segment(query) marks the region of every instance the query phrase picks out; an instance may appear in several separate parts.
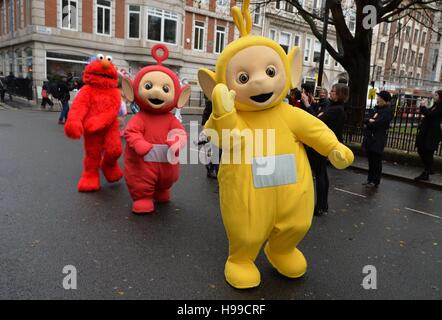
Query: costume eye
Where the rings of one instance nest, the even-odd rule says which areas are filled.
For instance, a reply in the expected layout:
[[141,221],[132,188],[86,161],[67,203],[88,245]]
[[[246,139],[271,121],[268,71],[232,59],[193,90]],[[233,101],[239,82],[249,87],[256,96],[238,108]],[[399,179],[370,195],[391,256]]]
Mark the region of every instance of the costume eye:
[[113,59],[112,56],[106,56],[106,60],[110,62],[112,62]]
[[147,82],[144,86],[145,89],[148,90],[152,89],[153,86],[151,82]]
[[269,66],[268,68],[267,66],[266,73],[269,77],[274,77],[276,75],[276,71],[274,67],[273,66]]
[[105,59],[104,58],[103,54],[97,54],[96,58],[97,56],[97,59],[101,60]]
[[249,79],[249,75],[245,72],[241,72],[243,73],[240,73],[238,77],[238,81],[242,84],[243,84],[247,83]]
[[163,91],[166,93],[167,93],[171,90],[170,89],[168,85],[164,85],[163,87]]

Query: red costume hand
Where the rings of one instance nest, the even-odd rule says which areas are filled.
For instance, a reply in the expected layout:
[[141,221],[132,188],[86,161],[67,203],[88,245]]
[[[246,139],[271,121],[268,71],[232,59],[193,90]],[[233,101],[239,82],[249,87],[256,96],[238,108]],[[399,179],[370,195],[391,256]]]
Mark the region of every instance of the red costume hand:
[[83,127],[81,122],[77,121],[70,121],[68,120],[65,125],[64,128],[65,133],[69,138],[76,139],[80,139],[83,133]]
[[152,148],[153,146],[152,144],[146,141],[139,141],[134,145],[134,149],[137,154],[144,157]]
[[103,129],[103,123],[101,119],[97,117],[92,117],[87,120],[86,119],[85,125],[84,127],[86,132],[91,133],[93,133]]

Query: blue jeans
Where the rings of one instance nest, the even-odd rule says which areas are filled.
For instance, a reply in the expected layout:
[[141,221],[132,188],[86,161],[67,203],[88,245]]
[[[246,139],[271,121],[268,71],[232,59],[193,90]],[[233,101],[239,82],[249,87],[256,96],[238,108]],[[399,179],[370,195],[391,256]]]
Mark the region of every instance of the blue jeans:
[[67,101],[63,102],[62,103],[62,109],[60,114],[59,121],[62,121],[67,120],[69,109],[69,102]]

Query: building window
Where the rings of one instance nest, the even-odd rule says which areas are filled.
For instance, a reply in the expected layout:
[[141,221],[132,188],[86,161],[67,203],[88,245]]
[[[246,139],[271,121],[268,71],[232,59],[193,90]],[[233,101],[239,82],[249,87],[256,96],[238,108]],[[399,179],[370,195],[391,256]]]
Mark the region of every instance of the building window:
[[319,63],[320,61],[321,47],[321,43],[317,40],[315,40],[314,44],[313,61]]
[[387,23],[383,23],[383,27],[382,31],[383,35],[388,35],[388,30],[389,28]]
[[153,8],[148,8],[147,21],[147,39],[152,41],[167,42],[165,43],[176,44],[177,42],[178,15],[174,13],[167,11],[159,9]]
[[102,35],[111,35],[111,1],[105,0],[98,0],[96,1],[97,5],[97,10],[96,15],[97,13],[96,21],[97,25],[96,26],[96,33]]
[[274,41],[276,41],[276,30],[272,29],[270,29],[269,34],[269,38]]
[[405,31],[406,35],[405,39],[407,40],[405,41],[410,41],[410,37],[411,27],[409,26],[407,26]]
[[306,38],[304,53],[304,60],[305,62],[310,61],[311,50],[312,44],[312,39],[308,38]]
[[422,34],[421,45],[424,46],[426,41],[426,32],[423,32]]
[[321,2],[323,1],[320,0],[313,0],[313,9],[320,9],[322,4]]
[[356,27],[356,16],[353,14],[351,14],[348,19],[348,27],[351,33],[355,33]]
[[253,14],[253,24],[259,26],[261,25],[261,6],[257,5],[254,9]]
[[416,52],[415,51],[411,51],[410,60],[409,62],[413,64],[414,64],[416,55]]
[[194,30],[194,46],[193,46],[195,50],[203,51],[204,47],[204,33],[205,23],[203,23],[205,22],[195,21]]
[[294,7],[291,3],[287,1],[285,7],[286,12],[293,13],[294,11]]
[[401,38],[402,24],[401,22],[398,22],[397,32],[396,35],[399,40]]
[[414,38],[413,42],[416,44],[418,42],[419,30],[417,29],[416,28],[414,34]]
[[75,30],[77,29],[78,11],[77,12],[78,5],[77,0],[62,0],[61,3],[61,27],[64,29],[70,29]]
[[393,50],[393,61],[394,63],[397,59],[398,55],[398,51],[399,47],[397,46],[395,46]]
[[129,38],[135,39],[139,39],[140,37],[140,16],[141,12],[140,7],[141,6],[129,5],[129,13],[128,11],[129,19]]
[[215,53],[221,53],[225,46],[226,32],[226,31],[225,27],[221,26],[217,26],[216,29],[216,38]]
[[279,36],[279,43],[282,48],[283,48],[286,53],[288,53],[289,49],[290,49],[290,45],[291,35],[290,33],[282,32],[281,32]]
[[385,51],[385,43],[383,42],[381,43],[380,44],[379,54],[378,58],[380,59],[384,59]]
[[281,9],[282,6],[281,1],[277,0],[279,1],[276,1],[275,5],[276,9]]
[[295,35],[294,38],[294,46],[299,47],[300,45],[300,37],[299,35]]
[[401,63],[406,63],[406,60],[408,51],[407,49],[403,49],[402,58]]
[[229,0],[217,0],[217,7],[219,7],[223,8],[223,9],[227,7],[229,3]]
[[422,67],[423,59],[423,53],[419,53],[418,56],[418,67]]
[[377,68],[376,75],[377,73],[376,78],[379,79],[380,79],[382,74],[382,68],[383,67],[379,66]]
[[329,65],[330,60],[330,56],[328,52],[325,52],[325,62],[324,60],[325,65]]

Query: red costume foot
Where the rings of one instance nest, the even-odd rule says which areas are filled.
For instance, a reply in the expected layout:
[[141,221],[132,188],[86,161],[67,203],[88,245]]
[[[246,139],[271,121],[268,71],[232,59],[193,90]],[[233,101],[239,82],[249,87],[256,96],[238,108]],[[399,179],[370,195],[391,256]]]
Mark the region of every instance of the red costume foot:
[[107,165],[102,165],[101,168],[106,179],[109,183],[117,182],[118,181],[122,178],[123,174],[122,171],[119,166],[118,163],[115,163],[115,164],[111,166]]
[[159,202],[165,203],[170,201],[170,189],[162,189],[164,190],[159,190],[155,192],[154,197],[155,200]]
[[81,192],[91,192],[98,191],[100,188],[100,180],[99,173],[97,172],[84,172],[81,177],[78,184],[78,191]]
[[154,205],[152,199],[148,198],[150,199],[142,199],[134,201],[132,209],[132,212],[136,214],[152,213],[155,210]]

